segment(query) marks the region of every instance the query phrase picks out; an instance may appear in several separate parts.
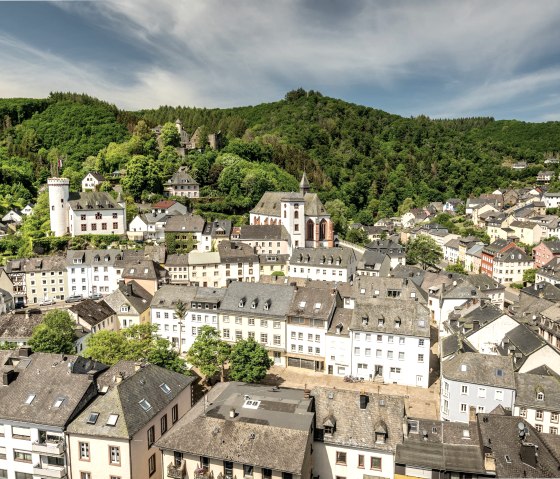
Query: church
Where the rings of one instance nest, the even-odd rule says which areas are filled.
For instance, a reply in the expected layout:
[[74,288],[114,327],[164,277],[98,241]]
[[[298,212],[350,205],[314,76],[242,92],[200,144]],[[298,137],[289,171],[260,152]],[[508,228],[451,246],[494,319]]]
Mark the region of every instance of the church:
[[310,193],[310,186],[304,171],[301,179],[299,192],[266,192],[250,212],[250,225],[283,225],[291,236],[291,248],[305,247],[309,248],[334,247],[334,232],[333,223],[323,204],[316,193]]
[[70,179],[56,177],[47,179],[49,198],[50,226],[54,236],[62,236],[67,235],[76,236],[88,234],[96,234],[101,235],[112,234],[121,235],[126,233],[126,219],[125,204],[123,200],[113,198],[109,193],[94,191],[85,191],[77,193],[71,193],[69,189],[70,185]]

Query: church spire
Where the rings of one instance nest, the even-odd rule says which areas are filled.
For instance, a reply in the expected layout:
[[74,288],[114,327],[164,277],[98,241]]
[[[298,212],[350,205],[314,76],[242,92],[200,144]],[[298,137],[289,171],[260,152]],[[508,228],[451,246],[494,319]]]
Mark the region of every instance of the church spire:
[[305,171],[304,170],[300,183],[300,192],[302,195],[306,195],[304,194],[309,193],[310,187]]

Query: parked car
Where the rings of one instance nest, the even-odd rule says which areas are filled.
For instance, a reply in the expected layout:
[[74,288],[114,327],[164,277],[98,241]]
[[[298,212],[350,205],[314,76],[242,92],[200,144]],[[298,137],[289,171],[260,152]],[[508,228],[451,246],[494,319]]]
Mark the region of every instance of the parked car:
[[70,303],[82,301],[83,298],[82,295],[70,295],[72,296],[68,296],[65,301],[66,303]]
[[39,304],[39,306],[46,306],[55,304],[55,301],[52,299],[48,298],[44,298]]
[[103,296],[99,293],[93,293],[88,297],[93,300],[97,300],[102,299]]

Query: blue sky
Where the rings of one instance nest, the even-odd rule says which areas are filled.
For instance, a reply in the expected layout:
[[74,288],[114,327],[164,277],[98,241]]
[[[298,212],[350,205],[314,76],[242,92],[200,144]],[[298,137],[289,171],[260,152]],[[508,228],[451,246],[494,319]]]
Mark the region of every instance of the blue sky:
[[127,109],[150,108],[165,104],[207,107],[229,107],[281,100],[287,91],[299,87],[406,116],[427,115],[433,117],[490,116],[535,121],[560,120],[560,6],[557,0],[520,1],[510,0],[373,1],[350,0],[99,0],[95,1],[19,2],[0,2],[0,96],[5,97],[45,97],[51,91],[86,92]]

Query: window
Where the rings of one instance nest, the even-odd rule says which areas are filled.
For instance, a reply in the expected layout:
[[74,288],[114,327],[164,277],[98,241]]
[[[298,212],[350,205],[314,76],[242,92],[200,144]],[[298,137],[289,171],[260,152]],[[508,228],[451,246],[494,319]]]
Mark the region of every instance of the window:
[[31,452],[24,451],[14,450],[14,460],[20,462],[32,463],[32,457]]
[[274,321],[273,324],[274,329],[280,329],[281,327],[281,322],[279,321]]
[[393,351],[387,351],[387,358],[389,359],[393,359]]
[[261,333],[260,338],[260,342],[266,344],[268,341],[268,334],[266,333]]
[[525,407],[521,407],[520,410],[520,417],[522,417],[526,418],[527,416],[527,409]]
[[480,387],[478,389],[478,397],[481,398],[486,398],[486,388]]
[[426,340],[422,339],[419,339],[419,346],[422,347],[424,346],[424,341]]
[[535,428],[538,432],[542,432],[543,431],[543,427],[542,424],[537,424],[536,423]]
[[274,335],[273,338],[273,342],[274,346],[280,346],[281,344],[281,336],[279,335]]
[[138,402],[144,411],[149,411],[152,407],[150,403],[147,400],[143,399],[142,400]]
[[336,453],[336,464],[342,465],[346,465],[347,463],[347,456],[346,452],[338,451]]
[[399,354],[398,359],[402,361],[403,360],[405,359],[405,353],[403,352],[399,352]]
[[235,339],[237,340],[241,340],[242,338],[242,331],[240,330],[236,330],[235,333]]
[[365,466],[364,465],[364,455],[358,455],[358,468],[362,468],[362,470]]
[[359,347],[355,347],[354,350],[354,354],[355,356],[359,356],[360,354],[360,349]]
[[118,420],[119,416],[118,414],[110,414],[106,424],[110,426],[115,426]]
[[537,400],[542,401],[544,400],[544,393],[541,391],[540,390],[537,394]]
[[560,422],[559,421],[559,413],[551,413],[551,422],[556,423]]
[[225,339],[229,339],[230,337],[230,330],[228,329],[224,329],[223,332],[223,338]]
[[174,424],[178,419],[178,405],[174,405],[172,408],[172,423]]
[[6,453],[6,448],[4,447],[0,447],[0,459],[5,460],[7,458]]
[[250,326],[254,326],[255,324],[255,319],[253,318],[248,318],[248,325]]
[[79,442],[80,460],[87,461],[91,460],[90,459],[89,443],[85,442]]
[[371,457],[370,468],[374,470],[381,470],[382,464],[382,459],[379,457]]
[[388,336],[388,343],[393,343],[394,339],[394,337],[392,336]]
[[503,390],[496,390],[495,393],[495,400],[499,401],[503,401]]
[[377,342],[382,342],[382,335],[377,335]]
[[152,454],[149,458],[148,463],[149,475],[151,476],[155,473],[156,469],[156,465],[155,454]]
[[558,428],[556,427],[550,427],[550,434],[557,435],[558,433]]
[[461,388],[461,394],[463,395],[467,395],[468,393],[468,386],[464,385],[462,385]]
[[418,354],[418,362],[423,363],[424,361],[424,354]]
[[460,409],[461,413],[466,413],[467,411],[467,404],[463,403],[460,404]]
[[148,429],[147,433],[147,437],[148,445],[149,449],[152,446],[155,441],[155,430],[154,426],[152,426]]
[[544,414],[543,410],[536,410],[535,416],[536,420],[542,421],[544,416]]
[[164,414],[161,418],[160,422],[161,430],[161,434],[163,435],[167,430],[167,414]]
[[110,464],[120,465],[120,447],[116,446],[109,446],[109,460]]

